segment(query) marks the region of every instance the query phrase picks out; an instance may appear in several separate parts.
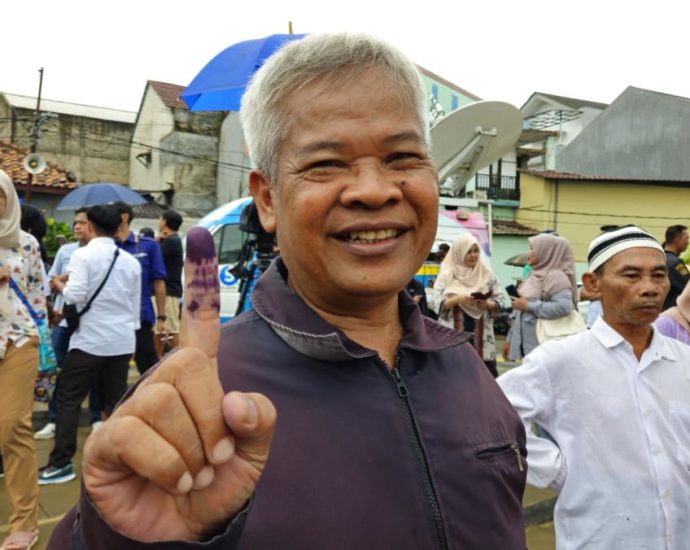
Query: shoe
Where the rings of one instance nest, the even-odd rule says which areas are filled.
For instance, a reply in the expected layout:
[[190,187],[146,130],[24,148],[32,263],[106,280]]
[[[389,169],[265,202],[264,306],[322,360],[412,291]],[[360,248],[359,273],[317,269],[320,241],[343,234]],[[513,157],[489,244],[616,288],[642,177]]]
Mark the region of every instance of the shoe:
[[96,421],[91,424],[91,431],[94,432],[98,430],[103,425],[103,421]]
[[34,433],[34,440],[42,440],[53,439],[55,436],[56,428],[56,424],[53,422],[48,422],[42,429]]
[[49,466],[39,472],[38,483],[40,485],[60,484],[76,479],[76,474],[73,465],[71,463],[59,468],[57,467]]
[[1,550],[30,550],[35,545],[38,540],[39,532],[37,528],[36,530],[28,532],[16,532],[9,535],[4,541],[0,549]]

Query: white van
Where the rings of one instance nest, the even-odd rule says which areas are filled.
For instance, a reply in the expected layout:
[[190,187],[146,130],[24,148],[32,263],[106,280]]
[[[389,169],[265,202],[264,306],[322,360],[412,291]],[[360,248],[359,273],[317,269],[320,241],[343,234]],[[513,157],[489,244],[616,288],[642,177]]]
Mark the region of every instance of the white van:
[[[248,235],[239,229],[241,211],[253,201],[250,196],[226,204],[212,211],[199,221],[196,225],[206,228],[212,234],[218,259],[221,296],[221,304],[220,313],[222,322],[232,319],[235,315],[240,298],[240,281],[230,272],[240,258],[240,254]],[[459,234],[470,232],[476,237],[482,246],[483,255],[489,256],[487,227],[482,214],[478,212],[467,213],[459,219],[457,210],[449,210],[442,207],[439,210],[438,226],[435,245],[445,242],[450,244]],[[439,266],[437,262],[430,261],[423,264],[416,276],[427,289],[437,276]]]

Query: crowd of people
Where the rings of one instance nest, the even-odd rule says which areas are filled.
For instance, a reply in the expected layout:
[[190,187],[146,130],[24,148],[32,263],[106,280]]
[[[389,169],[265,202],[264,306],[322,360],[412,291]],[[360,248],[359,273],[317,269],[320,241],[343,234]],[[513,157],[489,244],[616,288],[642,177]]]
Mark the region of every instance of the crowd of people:
[[[126,205],[101,205],[75,214],[75,244],[62,251],[49,279],[68,329],[75,324],[66,304],[84,313],[69,338],[55,395],[55,447],[39,477],[42,484],[72,480],[79,403],[91,392],[101,422],[85,443],[80,500],[54,530],[48,548],[410,548],[526,549],[521,500],[526,482],[559,492],[554,515],[558,550],[628,548],[682,550],[690,539],[690,347],[679,341],[690,336],[688,273],[677,262],[688,241],[687,227],[670,226],[663,246],[641,227],[623,226],[604,232],[591,241],[583,287],[587,298],[600,302],[602,314],[587,327],[577,309],[579,297],[572,246],[565,238],[544,232],[529,239],[529,274],[519,285],[503,287],[481,257],[481,245],[470,235],[460,236],[444,250],[439,275],[429,296],[410,281],[432,248],[438,211],[437,175],[431,159],[425,94],[415,64],[391,46],[367,35],[310,35],[285,46],[259,69],[243,96],[240,117],[255,167],[248,181],[264,229],[276,234],[281,253],[255,285],[251,308],[221,329],[218,317],[220,296],[213,240],[203,228],[188,232],[184,293],[180,283],[182,253],[176,233],[182,220],[173,213],[160,219],[159,242],[131,232],[132,210]],[[19,228],[19,203],[10,179],[0,172],[0,311],[4,340],[0,334],[0,441],[11,502],[9,549],[27,549],[36,538],[37,468],[30,425],[32,383],[38,354],[35,316],[47,315],[39,241]],[[510,307],[513,319],[503,355],[521,364],[498,377],[494,316]],[[133,354],[142,377],[126,394],[126,369]],[[16,275],[30,308],[4,284]],[[179,349],[158,361],[154,340]]]
[[[181,215],[171,210],[165,211],[160,219],[158,238],[136,236],[128,229],[133,215],[131,206],[121,203],[80,208],[75,211],[72,228],[75,241],[61,246],[51,262],[43,242],[47,227],[43,214],[31,205],[21,205],[14,187],[5,173],[0,171],[1,230],[0,275],[0,370],[1,401],[0,450],[0,472],[4,476],[10,501],[10,534],[2,545],[3,550],[29,548],[37,538],[38,486],[65,482],[77,478],[72,460],[77,448],[77,432],[81,404],[88,393],[92,430],[97,430],[126,392],[130,360],[135,360],[142,373],[159,359],[155,341],[172,342],[178,337],[181,293],[182,245],[177,232],[182,223]],[[48,404],[48,422],[32,436],[33,388],[40,359],[37,351],[42,344],[38,326],[51,321],[50,342],[42,343],[53,347],[59,375]],[[54,439],[55,443],[47,465],[38,468],[33,439]],[[78,313],[78,326],[72,326],[69,317],[70,304]],[[151,296],[160,301],[153,306]]]

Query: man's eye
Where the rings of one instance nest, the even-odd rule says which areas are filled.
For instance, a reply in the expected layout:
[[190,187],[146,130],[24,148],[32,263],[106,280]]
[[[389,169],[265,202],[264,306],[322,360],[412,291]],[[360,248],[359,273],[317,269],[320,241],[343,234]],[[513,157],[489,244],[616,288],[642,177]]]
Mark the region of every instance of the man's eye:
[[343,162],[333,159],[328,159],[326,160],[318,161],[309,165],[307,168],[309,170],[320,169],[337,168],[341,168],[345,166]]

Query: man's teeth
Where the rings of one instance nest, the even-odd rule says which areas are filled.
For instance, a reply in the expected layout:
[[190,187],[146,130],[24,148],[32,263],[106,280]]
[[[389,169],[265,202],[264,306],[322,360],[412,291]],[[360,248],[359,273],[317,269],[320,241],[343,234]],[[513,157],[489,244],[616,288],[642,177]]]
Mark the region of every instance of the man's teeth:
[[372,243],[395,237],[398,233],[398,231],[393,229],[382,229],[384,230],[351,232],[348,236],[348,240],[352,241]]

